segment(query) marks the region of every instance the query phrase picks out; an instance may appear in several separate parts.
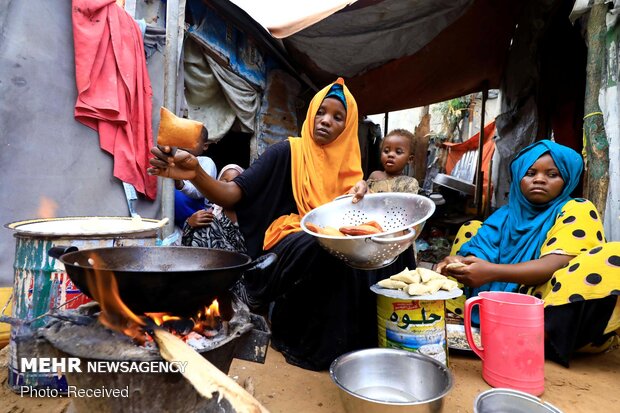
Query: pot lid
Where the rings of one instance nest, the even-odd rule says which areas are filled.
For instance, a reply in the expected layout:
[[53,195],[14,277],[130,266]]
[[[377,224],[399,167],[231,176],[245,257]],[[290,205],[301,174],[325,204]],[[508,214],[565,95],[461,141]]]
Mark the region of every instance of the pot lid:
[[429,295],[410,295],[402,290],[388,289],[380,287],[377,283],[370,287],[371,291],[379,295],[385,296],[390,298],[406,300],[419,300],[430,301],[445,300],[455,298],[460,296],[464,293],[461,289],[455,288],[449,291],[440,290],[433,294]]
[[114,236],[131,234],[146,233],[156,231],[164,226],[168,219],[159,220],[140,218],[142,217],[104,217],[92,216],[90,217],[69,217],[26,220],[10,223],[5,225],[6,228],[14,230],[20,235],[45,236]]

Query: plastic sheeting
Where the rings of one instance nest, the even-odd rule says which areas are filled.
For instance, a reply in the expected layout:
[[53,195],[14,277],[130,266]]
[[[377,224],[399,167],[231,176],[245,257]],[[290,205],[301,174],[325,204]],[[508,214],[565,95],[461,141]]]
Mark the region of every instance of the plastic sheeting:
[[375,5],[334,14],[328,18],[286,39],[285,44],[305,53],[320,69],[346,77],[351,77],[392,60],[405,56],[413,55],[444,29],[464,13],[473,0],[385,0]]
[[184,44],[184,68],[185,96],[189,112],[189,118],[203,122],[209,131],[209,141],[217,142],[225,135],[238,119],[239,131],[249,133],[255,133],[256,129],[255,125],[260,99],[256,90],[246,81],[234,73],[222,67],[213,59],[205,54],[201,46],[190,37]]
[[540,79],[537,60],[540,40],[546,29],[544,17],[554,5],[554,0],[539,0],[526,9],[524,18],[531,22],[530,26],[519,26],[515,34],[508,61],[503,77],[500,114],[496,118],[496,123],[498,138],[495,142],[499,160],[497,175],[493,177],[495,199],[497,208],[507,204],[511,179],[510,170],[510,162],[518,151],[535,141],[539,125],[537,104],[535,99],[537,86]]

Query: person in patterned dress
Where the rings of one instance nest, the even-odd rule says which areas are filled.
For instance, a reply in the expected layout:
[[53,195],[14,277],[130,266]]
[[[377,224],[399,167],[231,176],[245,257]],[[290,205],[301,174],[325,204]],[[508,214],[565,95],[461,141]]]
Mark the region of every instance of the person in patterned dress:
[[[214,205],[213,209],[202,209],[196,212],[187,219],[183,228],[182,245],[187,246],[221,249],[243,253],[247,253],[247,249],[244,238],[237,222],[237,217],[234,209],[224,209],[218,205]],[[223,167],[218,175],[217,179],[224,182],[230,182],[245,170],[237,164],[230,164]]]
[[[545,320],[546,356],[566,366],[577,351],[602,351],[617,342],[617,331],[620,327],[620,306],[617,299],[620,294],[620,242],[606,242],[601,218],[592,201],[569,196],[578,185],[583,166],[582,157],[572,149],[548,140],[541,140],[523,149],[511,163],[512,180],[508,204],[499,209],[484,222],[471,221],[463,225],[456,236],[451,254],[438,264],[437,271],[455,278],[465,286],[465,296],[447,303],[448,309],[462,316],[465,299],[477,295],[481,291],[506,291],[533,295],[544,300]],[[456,261],[467,265],[463,267],[448,269],[447,265]],[[472,313],[472,322],[479,323],[478,312]]]

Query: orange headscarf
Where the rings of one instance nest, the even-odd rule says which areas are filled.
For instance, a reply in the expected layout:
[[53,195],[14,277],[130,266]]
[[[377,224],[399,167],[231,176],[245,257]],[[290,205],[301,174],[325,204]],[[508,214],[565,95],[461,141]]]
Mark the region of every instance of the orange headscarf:
[[[291,170],[293,195],[298,209],[298,214],[291,214],[277,218],[266,231],[264,240],[263,249],[268,250],[289,234],[300,231],[300,220],[306,213],[319,206],[331,201],[336,197],[349,191],[359,180],[363,179],[363,173],[361,167],[361,157],[358,138],[358,112],[355,100],[341,77],[337,81],[327,86],[317,93],[310,103],[305,120],[302,127],[301,137],[290,137],[291,157],[292,165]],[[345,129],[335,140],[324,146],[319,145],[313,140],[315,115],[328,92],[335,83],[342,85],[346,101],[346,116]]]

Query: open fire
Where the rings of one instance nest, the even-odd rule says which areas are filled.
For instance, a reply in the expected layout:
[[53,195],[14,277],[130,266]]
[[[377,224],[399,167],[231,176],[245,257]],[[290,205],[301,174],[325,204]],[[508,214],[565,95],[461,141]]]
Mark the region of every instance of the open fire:
[[[240,352],[266,350],[266,341],[257,347],[258,341],[253,333],[255,324],[247,306],[236,300],[226,301],[227,293],[223,293],[226,318],[222,317],[219,301],[215,300],[192,316],[184,317],[168,313],[152,313],[136,314],[121,300],[115,275],[111,270],[96,270],[94,276],[88,277],[88,289],[97,303],[93,303],[90,314],[95,315],[98,309],[98,323],[91,317],[78,314],[65,314],[61,321],[48,326],[40,332],[61,357],[78,357],[83,364],[100,360],[164,360],[170,363],[180,363],[186,368],[178,373],[148,374],[111,374],[105,375],[67,372],[67,381],[76,383],[79,387],[92,388],[104,386],[129,389],[131,400],[105,399],[107,411],[114,411],[128,402],[134,411],[152,410],[154,406],[171,406],[179,403],[177,396],[182,394],[188,411],[204,411],[226,402],[233,408],[224,411],[253,412],[265,412],[264,407],[241,387],[226,375],[233,357],[242,358]],[[78,412],[102,410],[92,403],[104,403],[100,400],[78,399],[71,401]],[[169,392],[175,396],[161,401],[162,392],[147,392],[143,389],[161,388],[162,384],[174,391]],[[92,256],[92,268],[102,268],[97,257]],[[178,380],[181,373],[187,381]],[[233,316],[228,318],[230,306]],[[109,330],[121,332],[121,336]]]
[[219,304],[216,298],[209,306],[198,312],[195,316],[187,318],[173,315],[168,313],[145,313],[156,325],[165,329],[196,349],[204,348],[206,340],[214,338],[219,334],[227,334],[226,322],[223,322],[219,309]]
[[[193,316],[185,317],[169,313],[159,312],[147,312],[142,315],[136,315],[125,305],[120,297],[115,276],[113,272],[106,270],[95,270],[95,277],[88,278],[88,287],[96,301],[100,304],[101,310],[99,320],[103,325],[113,330],[119,331],[130,337],[138,344],[151,346],[155,345],[152,332],[154,326],[161,328],[182,340],[193,348],[199,350],[210,346],[210,340],[219,336],[224,336],[228,334],[228,323],[222,319],[219,302],[216,298],[211,304],[198,311]],[[90,259],[94,268],[101,268],[97,255]]]

